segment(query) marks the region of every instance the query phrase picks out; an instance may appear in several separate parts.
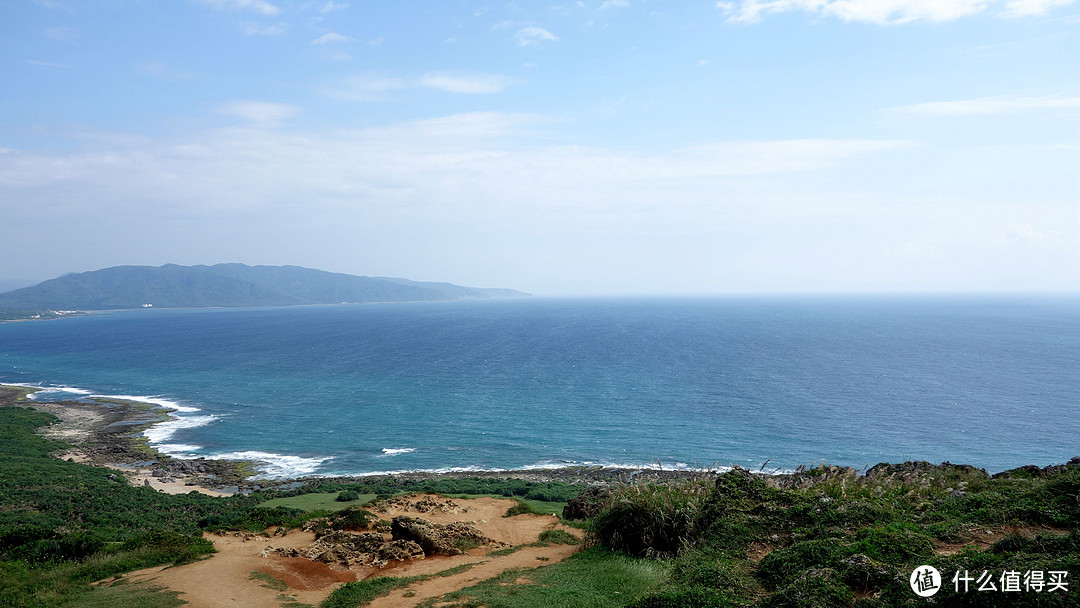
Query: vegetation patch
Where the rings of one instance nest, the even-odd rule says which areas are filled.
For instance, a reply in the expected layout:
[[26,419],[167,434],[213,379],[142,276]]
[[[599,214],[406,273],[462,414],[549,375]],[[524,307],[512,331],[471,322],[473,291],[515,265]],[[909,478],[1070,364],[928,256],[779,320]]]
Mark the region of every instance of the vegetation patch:
[[539,542],[546,544],[553,544],[576,545],[580,543],[578,538],[564,530],[556,529],[542,531],[539,537]]
[[[487,608],[550,608],[554,606],[587,606],[595,608],[614,608],[624,606],[661,585],[666,577],[668,565],[661,561],[635,559],[628,556],[594,547],[561,562],[528,570],[512,569],[476,585],[427,601],[419,606],[462,607],[483,606]],[[524,571],[528,573],[529,584],[517,584]]]
[[278,591],[284,591],[288,589],[288,585],[284,582],[268,574],[257,571],[252,571],[248,579],[260,581],[261,586]]
[[320,608],[358,608],[366,605],[376,598],[386,595],[395,590],[408,587],[413,584],[425,581],[435,577],[449,577],[466,571],[482,562],[464,564],[429,575],[425,575],[406,577],[378,577],[355,582],[347,583],[334,591],[325,601],[320,604]]
[[[930,564],[942,572],[944,585],[934,602],[950,606],[1075,606],[1079,591],[1070,579],[1068,591],[996,593],[954,590],[953,573],[1080,572],[1080,462],[1067,466],[1027,467],[992,477],[977,468],[916,462],[875,466],[864,474],[822,465],[787,476],[764,477],[737,470],[705,480],[645,483],[616,487],[587,526],[590,548],[562,562],[528,570],[529,584],[516,584],[522,573],[513,571],[426,604],[498,607],[602,606],[669,607],[694,606],[897,608],[915,604],[907,579],[915,565]],[[386,479],[348,484],[324,479],[294,491],[218,498],[196,493],[170,496],[145,487],[133,487],[108,470],[62,461],[51,455],[71,447],[34,433],[58,419],[48,414],[12,405],[26,393],[0,386],[0,446],[0,607],[171,607],[180,605],[177,594],[123,582],[117,575],[141,568],[190,562],[210,555],[214,548],[201,534],[216,529],[262,531],[271,526],[296,527],[317,517],[327,529],[364,529],[380,523],[358,505],[376,497],[408,492],[513,497],[533,510],[566,502],[585,487],[566,483],[489,479],[406,480]],[[323,606],[362,606],[374,598],[435,576],[453,576],[471,564],[430,576],[374,579],[347,584],[335,591]],[[523,547],[578,542],[563,530],[547,530],[536,543],[489,552],[489,556],[507,555]],[[278,600],[294,608],[302,606],[284,592]]]
[[[908,586],[908,576],[917,565],[932,564],[943,574],[944,584],[937,601],[949,606],[1074,606],[1077,592],[992,594],[956,591],[951,577],[958,572],[982,573],[1080,571],[1080,541],[1076,526],[1080,518],[1080,466],[1059,466],[991,477],[979,469],[950,464],[906,463],[898,465],[879,465],[863,476],[835,467],[817,467],[786,477],[769,478],[737,470],[718,476],[710,489],[692,481],[619,488],[592,524],[589,541],[630,555],[657,558],[673,565],[662,587],[632,605],[647,606],[900,607],[918,599]],[[984,550],[969,549],[950,555],[936,553],[934,548],[974,540],[990,529],[1015,529]],[[1032,534],[1042,526],[1054,526],[1056,531]]]
[[345,501],[338,500],[343,492],[321,492],[273,499],[262,502],[257,506],[265,508],[273,508],[282,507],[310,512],[315,511],[337,511],[351,507],[365,505],[376,499],[375,494],[356,494],[356,498]]
[[511,506],[503,516],[507,518],[523,514],[537,514],[537,511],[528,503],[522,500],[518,499],[517,504],[512,507]]

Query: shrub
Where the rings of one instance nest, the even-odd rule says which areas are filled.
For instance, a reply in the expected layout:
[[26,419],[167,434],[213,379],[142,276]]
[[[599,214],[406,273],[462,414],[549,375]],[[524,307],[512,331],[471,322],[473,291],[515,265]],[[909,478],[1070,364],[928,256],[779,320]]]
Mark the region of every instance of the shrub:
[[909,564],[930,557],[933,552],[933,542],[931,538],[917,531],[912,524],[891,524],[886,526],[862,529],[856,535],[857,541],[851,547],[850,553],[863,553],[875,559],[892,564]]
[[758,565],[757,578],[768,587],[776,589],[784,586],[790,582],[800,573],[810,569],[826,567],[836,563],[841,552],[836,539],[823,539],[797,542],[789,547],[773,551],[762,558]]
[[337,530],[359,530],[366,529],[369,525],[376,518],[371,512],[356,506],[341,510],[333,516],[330,522],[330,528]]
[[504,517],[511,517],[523,514],[535,514],[537,513],[530,504],[518,498],[516,505],[509,508],[504,515]]
[[676,555],[692,537],[699,508],[708,492],[708,484],[690,482],[686,483],[662,484],[651,483],[625,487],[615,492],[608,507],[599,513],[593,521],[590,531],[596,541],[609,548],[625,552],[634,556],[655,558]]
[[355,501],[359,499],[359,494],[355,491],[349,490],[341,491],[336,498],[336,501],[343,502]]
[[797,578],[762,603],[763,608],[838,608],[851,605],[854,599],[852,591],[844,584],[834,570],[827,568],[823,569],[811,569],[804,572]]
[[539,542],[544,543],[556,544],[575,545],[579,543],[579,540],[574,536],[564,530],[554,529],[542,531],[539,537]]

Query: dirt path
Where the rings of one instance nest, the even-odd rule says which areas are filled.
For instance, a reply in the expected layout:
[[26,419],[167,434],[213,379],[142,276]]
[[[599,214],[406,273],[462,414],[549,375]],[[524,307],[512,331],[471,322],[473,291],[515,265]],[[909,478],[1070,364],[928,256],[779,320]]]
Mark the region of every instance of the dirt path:
[[[491,548],[477,548],[466,554],[451,557],[439,556],[399,563],[383,568],[361,567],[345,570],[303,558],[258,555],[267,547],[302,547],[316,540],[312,533],[293,531],[284,536],[220,536],[208,534],[218,552],[207,560],[172,568],[152,568],[131,573],[100,583],[106,585],[119,582],[150,583],[178,591],[191,608],[274,608],[293,602],[316,606],[344,582],[379,576],[403,577],[434,574],[466,564],[476,564],[463,572],[449,576],[435,576],[375,600],[370,606],[386,608],[411,607],[424,600],[457,590],[495,576],[510,568],[529,568],[561,561],[577,551],[578,546],[560,545],[522,548],[508,555],[490,556]],[[437,523],[470,522],[490,538],[516,546],[536,542],[543,530],[562,529],[580,537],[582,531],[562,526],[555,517],[529,514],[507,518],[501,517],[516,501],[490,498],[452,500],[459,507],[447,512],[418,512],[406,506],[375,512],[381,518],[388,519],[398,515],[418,517]],[[414,498],[418,501],[436,498],[425,494]]]
[[[388,595],[376,599],[367,606],[371,608],[410,608],[427,599],[443,595],[494,577],[511,568],[532,568],[561,561],[573,555],[580,547],[564,545],[555,545],[547,547],[526,547],[509,555],[492,558],[464,561],[460,563],[476,563],[477,565],[461,573],[444,577],[436,577],[411,585],[407,588],[393,591]],[[410,576],[425,573],[415,569],[406,569],[400,572],[395,572],[393,576]],[[458,565],[444,562],[441,570]]]
[[[284,537],[247,537],[206,535],[213,542],[218,552],[209,559],[173,568],[152,568],[131,573],[125,576],[132,583],[150,582],[180,592],[183,600],[192,608],[217,608],[226,606],[240,608],[262,608],[278,606],[287,600],[316,605],[324,599],[337,584],[356,579],[353,573],[331,570],[326,564],[293,558],[264,558],[257,554],[269,545],[280,547],[302,546],[315,540],[312,533],[293,532]],[[267,578],[253,578],[253,573],[263,573]],[[270,577],[280,580],[281,584],[273,584]]]

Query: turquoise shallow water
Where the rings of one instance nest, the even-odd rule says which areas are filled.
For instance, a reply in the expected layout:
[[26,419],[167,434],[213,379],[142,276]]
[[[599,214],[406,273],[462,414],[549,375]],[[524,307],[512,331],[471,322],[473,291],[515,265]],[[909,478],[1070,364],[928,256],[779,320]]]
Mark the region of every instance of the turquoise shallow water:
[[817,462],[857,466],[910,459],[972,463],[995,471],[1025,464],[1062,462],[1080,453],[1080,301],[1075,297],[970,297],[812,297],[567,300],[541,299],[250,309],[138,310],[51,321],[0,324],[0,381],[48,386],[41,399],[120,395],[155,399],[176,409],[174,420],[150,431],[150,438],[164,450],[181,455],[255,458],[266,476],[369,473],[386,471],[542,467],[584,463],[676,467],[743,465],[786,468]]

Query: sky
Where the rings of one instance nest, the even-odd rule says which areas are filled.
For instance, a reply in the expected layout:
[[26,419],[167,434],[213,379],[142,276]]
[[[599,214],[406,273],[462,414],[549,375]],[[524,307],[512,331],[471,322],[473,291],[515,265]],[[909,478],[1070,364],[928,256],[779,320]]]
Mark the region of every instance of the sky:
[[1080,3],[1070,0],[591,0],[586,2],[197,0],[0,0],[0,288],[115,265],[247,263],[301,265],[335,272],[519,289],[542,295],[822,292],[1080,291]]

